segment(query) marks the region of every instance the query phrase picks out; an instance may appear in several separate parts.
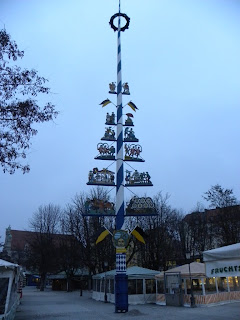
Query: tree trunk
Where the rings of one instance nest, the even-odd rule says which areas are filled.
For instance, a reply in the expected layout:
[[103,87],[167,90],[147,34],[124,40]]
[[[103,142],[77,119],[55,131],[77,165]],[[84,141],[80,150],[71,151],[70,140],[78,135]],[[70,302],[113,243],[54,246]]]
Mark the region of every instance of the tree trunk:
[[44,291],[46,280],[46,273],[42,273],[41,276],[40,287],[40,291]]
[[72,282],[71,277],[67,277],[67,292],[72,292]]

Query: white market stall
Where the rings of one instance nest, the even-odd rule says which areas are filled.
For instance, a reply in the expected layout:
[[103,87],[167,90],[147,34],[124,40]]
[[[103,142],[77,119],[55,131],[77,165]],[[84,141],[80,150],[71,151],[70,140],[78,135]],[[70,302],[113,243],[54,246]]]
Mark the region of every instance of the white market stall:
[[[155,275],[159,273],[159,271],[152,270],[135,266],[127,268],[128,282],[128,300],[129,304],[134,304],[155,303],[156,299],[156,286]],[[115,304],[114,282],[114,278],[117,270],[112,270],[107,272],[101,273],[93,276],[93,287],[92,298],[96,300],[103,301],[107,301]]]
[[218,285],[217,287],[218,289],[215,296],[215,300],[217,301],[236,300],[240,300],[240,243],[230,245],[206,251],[203,252],[203,259],[205,263],[206,273],[207,277],[214,277]]
[[4,260],[0,259],[0,319],[9,320],[13,320],[15,316],[16,310],[19,303],[20,297],[20,269],[19,265],[8,262]]
[[[187,264],[171,269],[156,276],[157,282],[157,293],[156,300],[157,304],[166,304],[166,300],[167,294],[172,292],[167,292],[166,287],[167,284],[164,281],[164,275],[180,275],[181,279],[179,286],[181,288],[183,305],[190,305],[191,297],[191,284],[190,277],[192,280],[193,285],[192,287],[196,305],[203,305],[217,303],[224,301],[240,300],[240,273],[236,274],[240,264],[237,261],[237,255],[239,256],[238,246],[232,246],[234,247],[224,249],[225,258],[227,254],[229,259],[224,260],[224,264],[219,264],[220,259],[215,265],[212,264],[205,268],[205,264],[194,262],[190,264],[190,274],[189,271],[189,264]],[[215,254],[213,255],[211,251],[219,252],[218,249],[208,251],[208,259],[216,258]],[[176,289],[175,283],[173,283],[172,294]],[[232,250],[233,248],[237,249],[233,255]],[[216,260],[211,260],[210,263],[216,263]],[[225,272],[228,271],[228,274],[224,274],[224,269],[225,267]]]
[[[165,297],[166,292],[165,287],[166,289],[166,283],[164,283],[164,279],[168,276],[180,275],[181,281],[182,281],[179,285],[181,288],[183,304],[184,305],[190,304],[190,300],[191,296],[190,292],[191,286],[191,278],[193,281],[193,290],[195,298],[196,304],[200,304],[204,303],[202,297],[206,295],[205,285],[206,281],[205,268],[203,263],[194,262],[176,267],[160,273],[156,275],[157,285],[157,289],[156,304],[166,304],[166,295]],[[174,294],[174,291],[178,288],[175,286],[173,286],[172,291],[169,287],[170,291],[169,292]]]

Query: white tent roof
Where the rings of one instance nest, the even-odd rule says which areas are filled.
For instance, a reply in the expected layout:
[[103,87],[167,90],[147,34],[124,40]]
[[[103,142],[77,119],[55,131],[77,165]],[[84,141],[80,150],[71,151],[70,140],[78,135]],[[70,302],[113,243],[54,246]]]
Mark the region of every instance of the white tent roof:
[[[206,277],[205,272],[205,268],[204,263],[192,262],[191,264],[190,262],[190,267],[191,277],[194,278]],[[188,278],[190,277],[189,268],[189,264],[186,264],[184,265],[170,269],[165,272],[165,274],[178,273],[180,272],[182,278]],[[164,278],[164,272],[162,272],[157,275],[156,276],[157,279]]]
[[[48,279],[52,279],[52,280],[56,279],[60,280],[61,279],[66,279],[67,277],[66,272],[64,271],[60,272],[59,273],[48,276]],[[73,277],[86,276],[90,275],[89,274],[89,271],[87,269],[83,268],[81,269],[77,269],[74,274]]]
[[[154,279],[155,277],[159,272],[159,271],[143,268],[136,266],[131,267],[127,268],[126,274],[127,274],[129,279]],[[102,273],[98,274],[93,276],[93,279],[101,279],[106,277],[107,278],[114,278],[114,277],[116,274],[116,270],[112,270]]]
[[207,261],[211,261],[227,259],[240,259],[240,243],[236,243],[228,246],[221,247],[219,248],[206,251],[203,252],[203,260],[207,262]]
[[15,267],[19,267],[17,266],[19,265],[11,263],[7,261],[0,259],[0,268],[4,268],[3,267],[7,269],[7,268],[10,269],[14,269]]

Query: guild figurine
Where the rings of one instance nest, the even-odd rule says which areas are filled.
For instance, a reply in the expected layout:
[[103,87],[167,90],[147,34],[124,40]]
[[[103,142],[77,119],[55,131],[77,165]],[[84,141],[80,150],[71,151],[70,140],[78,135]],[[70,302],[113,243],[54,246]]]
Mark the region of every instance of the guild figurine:
[[124,145],[125,149],[125,156],[129,156],[127,157],[134,159],[138,159],[139,156],[142,151],[142,147],[139,145],[135,145],[133,144],[131,145],[126,144]]
[[108,112],[107,111],[106,118],[106,124],[110,123],[110,116]]
[[110,146],[106,143],[99,143],[97,146],[97,150],[99,151],[99,155],[94,159],[105,160],[114,160],[115,158],[115,148],[114,146]]
[[124,133],[124,137],[125,135],[124,141],[131,142],[131,141],[136,142],[138,142],[138,140],[135,136],[135,134],[132,128],[128,129],[130,128],[126,127]]
[[118,93],[116,91],[116,86],[115,82],[113,82],[109,84],[109,90],[110,88],[109,93],[114,94]]
[[129,95],[130,95],[129,88],[129,86],[127,82],[123,84],[123,87],[122,85],[124,92],[123,90],[122,94]]
[[106,115],[106,120],[105,124],[110,125],[115,125],[115,114],[113,111],[111,115],[108,113]]
[[126,171],[126,175],[125,179],[127,187],[128,186],[152,186],[152,181],[151,183],[150,179],[151,178],[148,172],[139,173],[136,169],[131,175],[131,171],[127,170]]
[[88,178],[89,180],[87,184],[92,185],[114,185],[114,172],[110,171],[106,169],[98,170],[98,168],[92,168],[94,169],[90,171],[89,174]]
[[125,121],[125,125],[129,126],[133,126],[133,122],[131,118],[132,117],[134,116],[130,113],[125,114],[127,115],[127,119]]
[[115,131],[111,129],[113,128],[110,127],[108,128],[104,128],[106,129],[105,132],[104,137],[101,138],[101,140],[106,140],[115,141]]

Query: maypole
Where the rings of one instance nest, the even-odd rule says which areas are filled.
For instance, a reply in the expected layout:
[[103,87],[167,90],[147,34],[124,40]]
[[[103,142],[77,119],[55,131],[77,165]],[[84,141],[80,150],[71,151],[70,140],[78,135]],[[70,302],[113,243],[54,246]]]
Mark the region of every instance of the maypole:
[[122,113],[122,80],[121,57],[121,31],[120,8],[120,0],[119,1],[119,6],[118,27],[117,60],[117,152],[116,165],[117,179],[116,184],[117,182],[116,193],[116,229],[119,230],[122,228],[124,221],[124,196],[123,173],[123,136]]
[[[119,1],[118,26],[117,49],[117,144],[116,167],[116,171],[117,175],[116,180],[116,231],[114,235],[116,244],[117,243],[117,239],[128,238],[128,234],[123,230],[124,222],[124,186],[123,149],[123,134],[122,111],[122,77],[121,54],[121,19],[120,0]],[[115,312],[124,312],[128,311],[128,278],[126,274],[126,251],[125,246],[121,249],[117,248],[120,246],[116,246],[116,265],[115,286]]]
[[[119,0],[119,11],[112,16],[109,22],[112,29],[117,32],[117,89],[115,81],[109,84],[110,92],[108,93],[117,95],[117,115],[107,113],[105,125],[107,125],[104,136],[100,139],[104,142],[100,142],[97,146],[99,153],[95,158],[97,160],[107,160],[116,161],[116,180],[115,177],[115,172],[110,171],[107,167],[100,170],[96,167],[89,172],[88,181],[87,185],[111,186],[116,187],[116,206],[112,202],[102,201],[96,198],[87,200],[85,204],[85,216],[115,216],[116,220],[115,232],[112,233],[107,229],[100,234],[96,242],[96,244],[103,240],[108,234],[112,235],[113,244],[116,250],[115,300],[115,312],[128,312],[128,279],[126,267],[126,253],[131,234],[140,241],[146,243],[138,231],[140,228],[136,225],[134,229],[130,231],[125,229],[124,216],[143,216],[156,214],[155,206],[151,198],[147,197],[140,198],[135,196],[130,200],[125,209],[124,200],[124,188],[152,186],[148,172],[141,173],[136,170],[132,171],[126,170],[126,174],[124,179],[124,161],[139,162],[144,162],[141,156],[142,148],[139,144],[136,144],[139,140],[135,137],[133,119],[133,114],[129,113],[124,114],[127,118],[123,125],[123,113],[122,95],[130,95],[128,83],[122,83],[121,46],[121,32],[125,31],[129,27],[130,19],[126,14],[121,13]],[[138,110],[137,106],[131,101],[126,104],[134,111]],[[103,107],[112,103],[108,98],[100,103]],[[118,18],[118,26],[114,25],[114,18]],[[121,27],[121,18],[125,19],[125,25]],[[116,151],[112,144],[116,142]],[[107,141],[112,143],[108,145]]]

